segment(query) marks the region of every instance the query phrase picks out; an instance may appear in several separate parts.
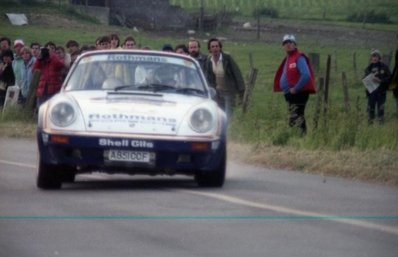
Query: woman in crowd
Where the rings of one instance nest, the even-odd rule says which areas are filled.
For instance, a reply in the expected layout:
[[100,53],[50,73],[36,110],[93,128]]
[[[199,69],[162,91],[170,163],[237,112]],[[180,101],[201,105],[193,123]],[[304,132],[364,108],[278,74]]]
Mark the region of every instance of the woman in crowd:
[[32,54],[31,48],[27,47],[23,47],[21,50],[21,54],[23,61],[21,77],[21,103],[25,103],[29,93],[31,81],[33,77],[32,72],[33,64],[35,63],[36,59]]

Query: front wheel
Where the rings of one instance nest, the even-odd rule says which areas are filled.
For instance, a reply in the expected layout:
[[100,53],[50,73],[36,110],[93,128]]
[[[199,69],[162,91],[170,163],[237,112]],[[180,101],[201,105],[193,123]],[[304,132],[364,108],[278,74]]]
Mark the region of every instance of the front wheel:
[[195,177],[195,179],[197,183],[200,187],[222,187],[225,181],[226,171],[226,151],[224,148],[222,155],[219,166],[214,170],[205,172],[201,171],[200,172],[196,172]]
[[62,182],[61,177],[56,165],[46,164],[39,158],[37,177],[37,187],[41,189],[59,189],[61,188]]
[[62,173],[60,174],[61,178],[61,181],[64,182],[69,183],[73,183],[75,182],[76,174],[76,169],[72,167],[66,166],[59,166],[57,170]]

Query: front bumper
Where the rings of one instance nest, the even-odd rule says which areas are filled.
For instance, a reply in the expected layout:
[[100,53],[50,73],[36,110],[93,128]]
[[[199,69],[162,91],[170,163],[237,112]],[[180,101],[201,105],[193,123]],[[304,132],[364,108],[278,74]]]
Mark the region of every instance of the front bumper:
[[[212,171],[217,169],[224,160],[226,148],[225,138],[207,141],[205,140],[157,139],[155,140],[147,138],[146,139],[130,137],[129,138],[101,136],[64,135],[48,134],[39,130],[38,129],[37,136],[39,152],[41,161],[48,164],[76,167],[79,173],[97,171],[111,173],[144,174],[154,175],[159,174],[193,174],[198,171]],[[144,163],[128,161],[112,161],[108,160],[106,153],[111,150],[134,151],[149,152],[152,157],[150,162]]]

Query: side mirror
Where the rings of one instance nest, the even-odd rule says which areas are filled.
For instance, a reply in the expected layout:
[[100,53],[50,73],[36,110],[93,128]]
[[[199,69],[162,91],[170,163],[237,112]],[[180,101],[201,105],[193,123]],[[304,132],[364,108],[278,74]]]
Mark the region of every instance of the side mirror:
[[209,88],[211,98],[214,100],[217,98],[217,94],[216,90],[212,87]]

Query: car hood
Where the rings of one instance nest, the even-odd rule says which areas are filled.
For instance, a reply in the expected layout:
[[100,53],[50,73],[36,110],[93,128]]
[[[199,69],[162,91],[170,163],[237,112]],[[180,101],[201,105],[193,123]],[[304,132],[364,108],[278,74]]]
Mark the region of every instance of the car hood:
[[103,92],[74,92],[69,94],[79,106],[85,125],[87,131],[94,132],[138,133],[143,134],[170,135],[177,135],[180,126],[184,122],[188,122],[190,115],[196,106],[200,105],[205,102],[214,102],[209,99],[200,97],[175,94],[129,93],[124,92],[116,93],[109,93]]

